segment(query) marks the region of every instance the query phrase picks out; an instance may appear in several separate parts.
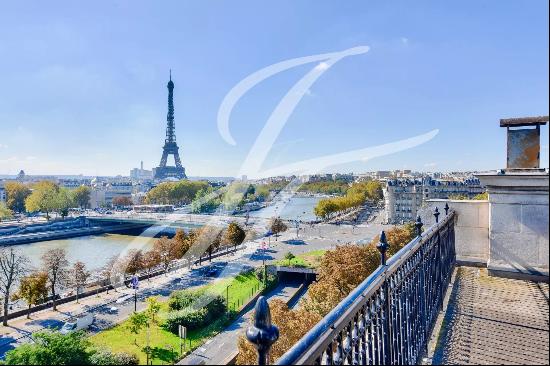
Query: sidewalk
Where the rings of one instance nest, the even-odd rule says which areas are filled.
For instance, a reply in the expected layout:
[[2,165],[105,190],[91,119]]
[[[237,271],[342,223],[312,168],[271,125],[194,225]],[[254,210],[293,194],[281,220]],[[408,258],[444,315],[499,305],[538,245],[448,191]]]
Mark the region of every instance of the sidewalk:
[[[231,363],[238,354],[238,341],[239,337],[246,329],[249,325],[249,320],[254,310],[253,308],[237,319],[228,327],[225,330],[209,340],[202,346],[198,348],[179,362],[178,365],[194,365],[198,364],[219,365],[225,365]],[[266,296],[268,300],[279,299],[286,302],[290,300],[295,293],[299,291],[300,287],[299,283],[281,284]]]
[[[93,295],[82,299],[78,303],[74,302],[58,305],[58,311],[53,311],[51,308],[30,314],[32,319],[28,319],[24,316],[10,320],[8,327],[0,326],[0,359],[9,350],[20,344],[32,341],[32,333],[43,329],[60,327],[69,317],[85,312],[92,312],[97,317],[92,332],[107,329],[126,319],[134,311],[134,303],[133,299],[134,291],[125,287],[119,287],[117,291],[111,290],[107,293],[101,293],[97,296]],[[140,282],[140,288],[137,293],[138,299],[137,307],[138,311],[145,308],[144,299],[150,296],[167,297],[172,291],[204,284],[210,281],[214,281],[218,278],[196,278],[196,272],[192,272],[187,268],[182,268],[170,272],[166,275],[162,275]],[[242,259],[246,259],[248,255],[256,251],[258,243],[250,242],[246,248],[239,252],[239,256],[220,257],[213,259],[212,263],[220,262],[237,262]],[[127,300],[119,304],[114,304],[118,298],[130,295]],[[211,263],[205,260],[202,267],[209,266]],[[113,305],[117,310],[112,310]]]

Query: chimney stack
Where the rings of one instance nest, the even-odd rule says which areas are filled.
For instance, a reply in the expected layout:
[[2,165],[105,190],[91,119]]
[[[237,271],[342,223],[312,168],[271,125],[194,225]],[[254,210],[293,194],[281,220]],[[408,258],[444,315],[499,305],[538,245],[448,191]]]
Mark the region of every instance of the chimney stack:
[[539,116],[537,117],[530,117],[503,119],[500,120],[500,127],[507,127],[507,166],[506,170],[540,169],[540,126],[545,125],[548,121],[548,116]]

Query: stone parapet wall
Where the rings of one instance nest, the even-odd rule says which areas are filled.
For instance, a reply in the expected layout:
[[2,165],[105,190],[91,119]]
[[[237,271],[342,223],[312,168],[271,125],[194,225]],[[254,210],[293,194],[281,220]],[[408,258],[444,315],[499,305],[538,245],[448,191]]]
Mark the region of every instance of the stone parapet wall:
[[444,215],[444,207],[446,203],[456,212],[455,235],[455,244],[457,261],[470,264],[483,266],[487,265],[489,258],[489,201],[483,200],[451,200],[433,199],[426,202],[431,213],[437,206],[442,215]]

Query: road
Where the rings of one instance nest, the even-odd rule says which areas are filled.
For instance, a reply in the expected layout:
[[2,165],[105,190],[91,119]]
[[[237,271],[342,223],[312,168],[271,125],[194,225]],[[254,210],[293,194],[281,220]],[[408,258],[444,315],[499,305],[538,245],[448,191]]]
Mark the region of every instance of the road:
[[[299,254],[315,250],[333,248],[337,245],[355,242],[364,243],[368,242],[383,229],[388,227],[376,223],[359,225],[355,227],[346,225],[319,224],[314,226],[302,225],[298,231],[294,228],[289,229],[278,238],[260,239],[246,243],[245,249],[237,252],[237,254],[221,257],[212,262],[220,269],[219,274],[216,278],[205,277],[197,270],[180,269],[165,276],[159,276],[148,281],[143,281],[138,292],[138,310],[143,310],[145,297],[153,296],[168,297],[172,291],[207,284],[222,278],[232,277],[244,270],[260,266],[265,258],[268,263],[282,258],[289,251],[295,254]],[[11,320],[8,327],[0,327],[0,358],[7,351],[22,343],[30,342],[32,333],[45,328],[58,327],[69,317],[86,311],[94,313],[96,317],[96,321],[90,332],[96,332],[111,327],[127,318],[134,309],[133,298],[129,298],[120,304],[116,304],[116,300],[123,296],[133,295],[133,290],[124,288],[116,292],[112,291],[95,296],[82,299],[79,304],[74,303],[59,305],[59,311],[46,310],[32,314],[30,321],[23,317]],[[267,243],[271,241],[271,246],[265,251],[260,249],[263,242]]]

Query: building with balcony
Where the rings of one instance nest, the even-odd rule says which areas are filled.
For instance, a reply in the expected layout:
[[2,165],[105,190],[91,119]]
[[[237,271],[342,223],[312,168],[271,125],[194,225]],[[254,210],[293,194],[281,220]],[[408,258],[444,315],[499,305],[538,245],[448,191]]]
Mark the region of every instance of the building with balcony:
[[485,192],[478,178],[472,176],[462,180],[450,180],[434,179],[430,177],[426,177],[421,179],[396,179],[388,180],[384,189],[385,209],[384,215],[386,223],[401,223],[414,220],[417,216],[419,211],[427,200],[441,198],[446,199],[455,195],[465,196],[471,198],[479,194]]
[[[377,247],[381,257],[379,267],[285,353],[273,362],[280,365],[334,365],[483,364],[549,364],[549,180],[548,169],[539,169],[540,149],[540,127],[548,122],[548,117],[525,118],[501,120],[501,126],[508,129],[508,157],[506,169],[475,176],[488,191],[488,200],[451,200],[438,198],[426,200],[425,221],[418,217],[415,223],[417,236],[386,261],[386,255],[389,245],[382,233]],[[278,324],[272,324],[268,302],[261,296],[256,303],[253,323],[247,330],[246,337],[257,348],[258,364],[266,364],[271,346],[279,339]],[[423,190],[414,193],[423,199]]]
[[0,203],[5,203],[7,199],[6,192],[4,184],[4,182],[0,182]]

